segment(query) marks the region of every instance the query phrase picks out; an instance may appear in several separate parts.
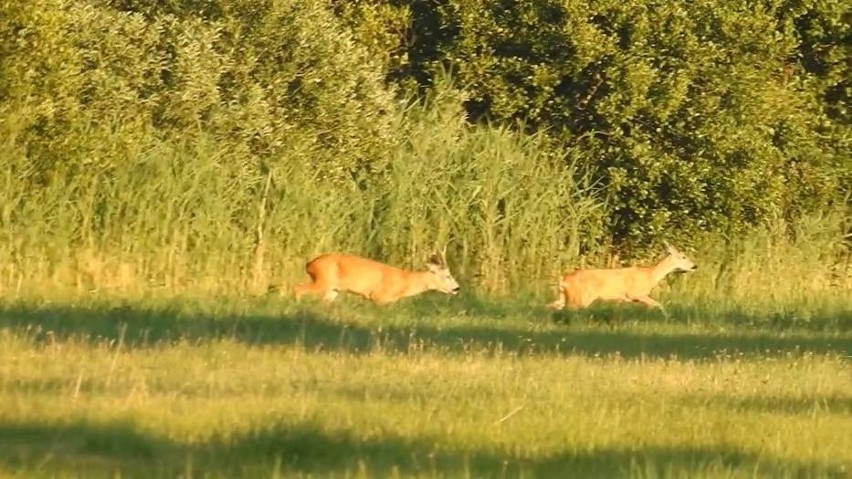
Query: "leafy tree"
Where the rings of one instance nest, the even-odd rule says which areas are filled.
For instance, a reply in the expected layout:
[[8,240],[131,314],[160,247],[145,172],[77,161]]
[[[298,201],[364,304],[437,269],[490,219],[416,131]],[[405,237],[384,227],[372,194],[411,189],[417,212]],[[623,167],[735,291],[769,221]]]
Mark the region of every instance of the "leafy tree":
[[[418,40],[407,48],[408,72],[423,85],[430,84],[430,73],[449,66],[465,89],[470,118],[547,130],[581,152],[585,165],[594,170],[611,197],[611,239],[626,250],[664,237],[685,240],[701,230],[734,233],[781,217],[793,222],[804,213],[839,198],[836,192],[844,170],[840,162],[848,140],[843,97],[848,88],[842,45],[849,32],[839,2],[771,1],[744,4],[713,1],[583,1],[547,0],[535,2],[468,0],[448,0],[444,2],[387,2],[410,14],[409,34]],[[400,37],[399,46],[411,43]]]

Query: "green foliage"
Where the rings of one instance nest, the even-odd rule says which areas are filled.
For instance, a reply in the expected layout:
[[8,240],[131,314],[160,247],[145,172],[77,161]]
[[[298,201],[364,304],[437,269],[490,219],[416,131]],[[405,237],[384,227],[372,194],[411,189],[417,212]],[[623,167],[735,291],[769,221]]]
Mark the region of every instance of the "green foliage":
[[[824,103],[822,97],[844,91],[847,76],[839,58],[845,33],[838,2],[736,4],[707,0],[695,2],[562,2],[496,2],[457,0],[435,5],[425,16],[412,16],[412,29],[426,28],[443,33],[420,41],[433,44],[412,49],[410,60],[430,70],[449,63],[468,95],[467,109],[474,118],[485,117],[508,125],[521,118],[529,128],[544,128],[585,152],[581,164],[594,168],[612,196],[611,235],[623,247],[640,246],[665,236],[686,240],[699,231],[721,231],[730,235],[783,216],[794,223],[802,214],[843,197],[835,194],[844,169],[838,162],[848,144],[848,129],[826,119],[826,110],[841,118],[840,101]],[[795,70],[790,78],[791,63],[813,66]]]
[[[662,236],[680,244],[700,244],[696,231],[729,238],[755,224],[783,225],[793,234],[815,207],[846,198],[850,170],[843,154],[849,139],[842,98],[847,65],[840,60],[843,9],[831,2],[722,6],[709,1],[661,4],[545,2],[322,2],[318,0],[86,1],[0,2],[0,78],[0,251],[14,261],[0,265],[0,286],[41,281],[93,289],[110,277],[174,288],[196,287],[229,290],[301,277],[305,257],[329,249],[357,252],[415,268],[435,244],[450,243],[450,264],[491,292],[524,286],[538,291],[564,268],[601,261],[614,237],[620,247],[651,245]],[[642,256],[641,248],[629,248],[626,255]]]
[[787,30],[794,33],[798,41],[797,49],[790,66],[801,70],[796,76],[805,83],[804,87],[815,94],[823,102],[823,107],[831,119],[848,125],[851,119],[849,110],[851,66],[848,60],[849,52],[848,40],[852,31],[852,16],[845,2],[834,0],[790,0],[778,3],[780,21]]
[[351,0],[332,2],[336,14],[353,33],[358,42],[366,47],[374,58],[382,59],[383,71],[386,76],[402,85],[409,86],[405,73],[411,65],[409,58],[409,51],[416,43],[420,43],[411,28],[412,11],[416,10],[416,5],[393,4],[368,0]]
[[429,237],[452,242],[450,249],[463,259],[489,290],[508,291],[536,278],[549,283],[560,271],[560,264],[577,263],[581,254],[600,251],[605,210],[592,189],[590,179],[577,167],[574,152],[561,153],[544,135],[526,135],[501,127],[467,126],[461,106],[464,98],[440,76],[423,103],[408,109],[404,130],[408,139],[403,149],[395,154],[389,170],[388,186],[377,198],[371,236],[384,257],[402,254],[401,261],[417,252],[412,246],[428,244]]
[[[79,92],[60,90],[56,96],[71,105],[62,121],[49,124],[57,143],[43,141],[46,133],[32,127],[27,102],[51,102],[48,92],[36,89],[12,98],[4,125],[8,130],[0,149],[10,168],[2,169],[3,253],[16,261],[1,268],[6,284],[35,284],[47,278],[54,284],[88,288],[134,288],[146,282],[176,291],[191,289],[226,291],[265,290],[267,284],[302,280],[304,260],[323,251],[340,249],[419,269],[433,247],[449,243],[449,261],[462,276],[477,277],[485,290],[501,291],[542,278],[540,288],[580,254],[597,250],[604,212],[583,177],[543,135],[529,136],[503,128],[476,127],[464,122],[461,96],[447,78],[420,102],[396,103],[386,89],[365,97],[345,93],[364,88],[358,75],[348,79],[339,68],[361,69],[325,46],[328,39],[320,36],[314,50],[284,53],[274,61],[237,61],[293,40],[281,36],[287,34],[308,45],[299,28],[270,32],[285,20],[268,13],[268,23],[204,29],[204,24],[193,24],[196,34],[210,33],[209,40],[177,44],[200,51],[177,55],[169,74],[151,104],[130,101],[118,117],[104,117],[117,90],[98,89],[91,110],[79,105]],[[278,71],[291,72],[280,78],[329,79],[336,89],[305,87],[291,91],[278,83]],[[325,55],[335,61],[306,64],[308,55]],[[28,68],[22,50],[10,70]],[[246,40],[241,43],[221,32],[239,30]],[[109,11],[118,18],[144,19],[141,15]],[[53,158],[53,164],[33,163],[31,159]],[[151,44],[167,43],[171,37],[164,34]],[[73,49],[68,58],[84,54]],[[170,17],[178,27],[186,22]]]
[[[282,217],[259,212],[271,193],[263,188],[274,169],[276,189],[272,193],[310,191],[290,203],[279,204],[276,211],[292,213],[292,205],[299,205],[301,217],[333,213],[326,224],[347,216],[339,211],[352,208],[349,198],[380,176],[367,174],[388,157],[384,150],[400,144],[396,127],[399,106],[367,50],[357,45],[322,1],[252,2],[74,2],[41,0],[0,3],[0,36],[5,39],[0,66],[0,132],[3,166],[2,217],[5,253],[20,261],[8,271],[19,279],[40,277],[82,283],[67,271],[118,270],[134,272],[135,280],[171,285],[216,271],[237,271],[234,282],[242,287],[252,253],[262,258],[263,232]],[[310,224],[299,224],[299,243],[327,244]],[[337,211],[327,211],[303,199],[319,197],[336,202]],[[297,223],[293,214],[278,229]],[[343,232],[351,223],[346,221],[333,227]],[[94,272],[90,283],[103,283]]]
[[[123,11],[103,3],[40,0],[23,4],[4,3],[4,38],[13,39],[4,48],[0,89],[4,116],[19,119],[12,132],[40,164],[36,169],[42,177],[94,163],[114,160],[119,152],[150,134],[159,138],[183,140],[202,133],[213,137],[220,146],[257,161],[301,146],[315,152],[313,158],[324,163],[326,174],[342,181],[371,161],[377,148],[394,139],[392,116],[385,114],[396,107],[392,92],[383,85],[381,71],[365,49],[357,45],[321,1],[255,2],[206,2],[202,7],[219,11],[218,17],[206,20],[190,13],[203,5],[190,4],[115,2]],[[104,137],[112,137],[113,153],[101,151]]]

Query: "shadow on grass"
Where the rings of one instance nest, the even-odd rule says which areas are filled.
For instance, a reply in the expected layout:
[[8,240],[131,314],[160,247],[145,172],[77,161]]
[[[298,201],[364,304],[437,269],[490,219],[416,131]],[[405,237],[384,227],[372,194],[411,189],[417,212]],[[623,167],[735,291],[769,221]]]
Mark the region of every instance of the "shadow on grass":
[[66,424],[0,423],[0,470],[27,475],[35,473],[46,476],[77,475],[84,477],[271,477],[276,474],[349,475],[360,473],[381,477],[398,474],[405,476],[455,477],[468,475],[478,477],[626,477],[640,474],[653,476],[713,473],[730,476],[732,472],[746,473],[751,477],[844,477],[844,465],[795,462],[719,447],[681,447],[637,446],[627,449],[595,449],[537,457],[517,450],[507,451],[490,448],[455,448],[436,438],[404,438],[386,435],[378,438],[360,437],[347,430],[328,431],[310,423],[283,423],[245,434],[190,444],[176,442],[148,435],[130,423],[93,424],[81,422]]
[[726,395],[679,396],[678,401],[688,405],[693,405],[700,408],[712,407],[733,413],[737,411],[753,411],[762,413],[783,414],[794,416],[818,412],[842,415],[852,415],[852,396],[846,396],[839,394],[832,394],[828,395],[810,395],[798,398],[794,397],[751,396],[741,397]]
[[668,305],[665,313],[636,304],[620,305],[602,305],[598,304],[584,311],[577,312],[565,310],[554,312],[553,317],[555,321],[568,324],[574,320],[592,320],[602,324],[613,326],[628,322],[712,325],[721,328],[731,328],[763,332],[792,333],[852,333],[852,309],[847,309],[799,311],[792,310],[758,314],[736,307],[719,308],[712,313],[700,307],[689,305]]
[[[852,349],[852,337],[848,335],[824,334],[808,331],[734,329],[728,332],[684,332],[683,326],[673,332],[649,332],[644,328],[612,324],[593,317],[555,317],[567,323],[556,327],[537,327],[543,322],[552,321],[549,311],[526,311],[528,318],[540,315],[546,319],[536,323],[513,320],[494,320],[491,313],[441,309],[430,318],[417,309],[414,319],[397,326],[356,319],[365,314],[381,319],[380,314],[368,309],[356,311],[354,320],[344,318],[332,310],[290,307],[280,314],[268,313],[201,314],[179,307],[38,307],[16,305],[0,307],[0,329],[8,329],[37,342],[48,342],[73,337],[93,342],[121,344],[126,348],[145,347],[178,340],[195,341],[230,339],[250,344],[300,345],[309,350],[331,350],[356,354],[377,351],[404,353],[425,348],[450,353],[476,351],[480,353],[549,354],[575,354],[592,356],[617,354],[625,358],[646,357],[651,358],[712,359],[734,354],[773,356],[809,353],[849,356]],[[466,313],[455,323],[435,325],[434,317]],[[411,310],[379,310],[390,316],[399,313],[411,315]],[[476,318],[480,314],[489,319]]]

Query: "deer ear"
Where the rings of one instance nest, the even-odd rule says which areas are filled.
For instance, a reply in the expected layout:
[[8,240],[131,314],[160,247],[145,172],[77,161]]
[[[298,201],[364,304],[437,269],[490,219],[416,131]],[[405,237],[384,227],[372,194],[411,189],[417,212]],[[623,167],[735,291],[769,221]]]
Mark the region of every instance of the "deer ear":
[[667,251],[671,252],[675,251],[675,249],[668,241],[664,240],[663,239],[663,243]]

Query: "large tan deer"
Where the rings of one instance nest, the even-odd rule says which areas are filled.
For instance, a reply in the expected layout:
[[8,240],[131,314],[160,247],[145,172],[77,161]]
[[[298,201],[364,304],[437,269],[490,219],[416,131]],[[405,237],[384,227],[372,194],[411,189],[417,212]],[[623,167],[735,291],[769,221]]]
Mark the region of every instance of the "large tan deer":
[[369,299],[378,304],[386,304],[429,291],[437,291],[453,295],[459,292],[460,287],[447,266],[444,247],[440,254],[433,255],[426,264],[427,271],[411,271],[402,269],[359,256],[332,253],[320,255],[306,264],[306,271],[313,281],[295,286],[294,291],[297,300],[305,294],[321,294],[324,302],[331,303],[341,291],[353,293]]
[[683,253],[665,242],[668,254],[664,259],[654,266],[638,266],[618,268],[577,270],[560,277],[558,291],[559,298],[548,306],[558,310],[567,307],[574,309],[585,308],[597,300],[624,302],[639,302],[651,307],[663,309],[661,304],[650,297],[651,290],[669,274],[675,271],[693,271],[697,269],[696,264]]

